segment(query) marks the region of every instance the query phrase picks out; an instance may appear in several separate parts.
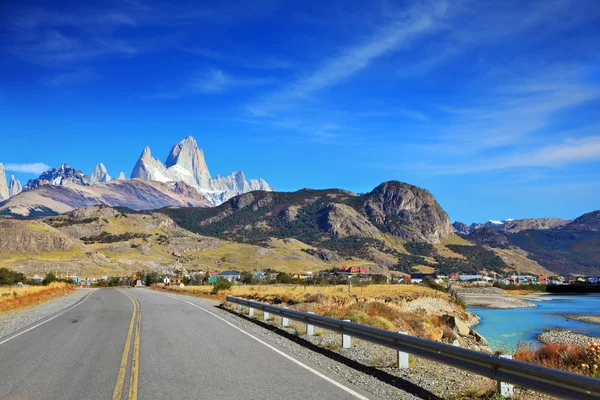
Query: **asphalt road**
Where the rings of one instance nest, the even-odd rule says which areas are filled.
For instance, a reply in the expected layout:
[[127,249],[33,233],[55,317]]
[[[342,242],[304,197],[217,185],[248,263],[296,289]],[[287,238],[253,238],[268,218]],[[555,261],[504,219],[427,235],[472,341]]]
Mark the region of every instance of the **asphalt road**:
[[14,334],[0,346],[0,399],[11,399],[258,399],[262,400],[277,399],[363,399],[371,397],[352,385],[342,383],[244,331],[220,317],[209,302],[188,302],[185,296],[173,296],[144,289],[102,289],[91,292],[82,302],[34,328],[30,327]]

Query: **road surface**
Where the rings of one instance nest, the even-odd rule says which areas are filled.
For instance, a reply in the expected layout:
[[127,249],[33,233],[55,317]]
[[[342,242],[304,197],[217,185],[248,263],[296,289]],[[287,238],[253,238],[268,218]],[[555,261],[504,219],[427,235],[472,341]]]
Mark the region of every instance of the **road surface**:
[[208,302],[190,301],[186,296],[176,296],[144,289],[101,289],[91,292],[83,301],[48,319],[0,340],[0,399],[192,399],[314,399],[324,400],[373,398],[368,394],[347,383],[342,383],[235,326],[220,316]]

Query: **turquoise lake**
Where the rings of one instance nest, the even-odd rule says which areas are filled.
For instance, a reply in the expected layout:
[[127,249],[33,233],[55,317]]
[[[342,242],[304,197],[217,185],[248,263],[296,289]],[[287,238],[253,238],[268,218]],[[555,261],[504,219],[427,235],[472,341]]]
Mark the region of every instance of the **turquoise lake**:
[[467,309],[481,317],[481,323],[473,328],[487,339],[491,348],[509,350],[514,349],[519,342],[539,343],[535,337],[546,329],[557,328],[595,336],[600,336],[600,324],[591,324],[566,319],[563,315],[600,315],[600,294],[592,294],[590,295],[544,295],[544,301],[527,301],[536,304],[538,307],[510,309],[497,309],[469,308]]

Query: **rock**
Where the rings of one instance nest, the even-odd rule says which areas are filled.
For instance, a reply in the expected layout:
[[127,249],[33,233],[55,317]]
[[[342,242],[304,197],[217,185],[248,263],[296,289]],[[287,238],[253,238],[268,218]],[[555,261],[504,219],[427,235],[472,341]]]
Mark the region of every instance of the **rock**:
[[316,252],[317,257],[324,261],[330,262],[335,261],[342,261],[343,257],[339,256],[336,252],[329,250],[325,249],[321,249]]
[[508,249],[512,247],[506,236],[502,233],[492,228],[486,227],[482,227],[471,232],[467,237],[468,240],[474,243],[491,247],[495,248]]
[[471,232],[471,228],[466,224],[458,221],[455,221],[452,225],[456,232],[460,234],[467,235]]
[[119,175],[116,179],[119,180],[124,180],[126,179],[125,175],[123,171],[121,171]]
[[444,323],[451,328],[457,333],[461,336],[469,336],[470,331],[469,327],[462,321],[458,318],[447,314],[442,316]]
[[90,180],[90,184],[103,183],[107,182],[111,180],[111,178],[106,169],[106,168],[103,163],[99,163],[94,169]]
[[4,167],[2,163],[0,163],[0,201],[5,200],[9,198],[9,190],[7,186],[7,182]]
[[470,331],[470,335],[472,335],[474,337],[477,342],[484,346],[488,346],[488,341],[481,335],[476,331],[472,329]]
[[337,238],[341,238],[349,236],[353,236],[374,239],[378,237],[379,231],[368,219],[349,206],[341,204],[334,203],[327,205],[326,212],[326,221],[323,230],[327,231],[333,236]]
[[457,331],[459,334],[460,335],[464,337],[469,335],[470,331],[470,328],[463,322],[460,319],[456,318],[455,321],[455,327]]

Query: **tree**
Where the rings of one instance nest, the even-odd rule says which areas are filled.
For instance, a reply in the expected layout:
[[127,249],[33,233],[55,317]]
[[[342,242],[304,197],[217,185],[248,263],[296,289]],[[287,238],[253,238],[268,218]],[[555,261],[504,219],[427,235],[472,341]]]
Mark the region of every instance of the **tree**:
[[24,282],[26,278],[24,274],[12,271],[6,268],[0,268],[0,285],[13,285],[19,282]]
[[283,272],[281,272],[277,275],[276,280],[277,283],[288,284],[292,283],[292,281],[291,277],[287,274]]
[[152,284],[157,283],[160,281],[160,277],[159,277],[158,273],[153,271],[154,272],[150,272],[145,275],[145,280],[144,284],[147,286],[152,286]]
[[253,273],[251,272],[245,271],[241,273],[240,280],[241,283],[248,284],[256,283],[256,278],[255,278]]
[[42,282],[43,285],[49,285],[49,284],[58,280],[55,275],[55,274],[51,272],[46,275]]

